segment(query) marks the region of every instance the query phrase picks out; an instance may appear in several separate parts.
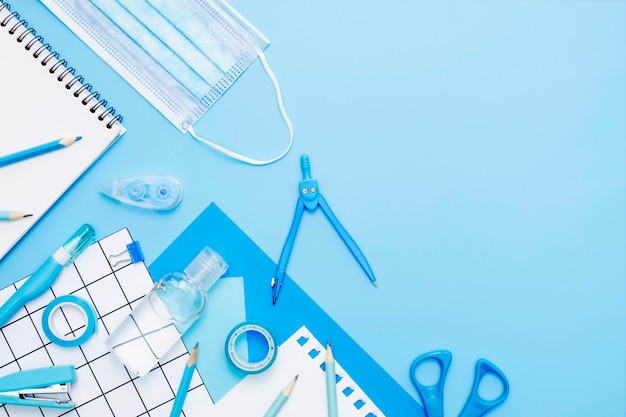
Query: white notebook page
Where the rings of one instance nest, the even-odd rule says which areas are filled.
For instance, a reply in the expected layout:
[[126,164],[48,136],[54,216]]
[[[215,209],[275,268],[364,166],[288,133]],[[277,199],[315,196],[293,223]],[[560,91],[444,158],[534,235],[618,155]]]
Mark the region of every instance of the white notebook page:
[[[15,2],[9,11],[6,2],[0,1],[0,22],[6,22],[5,26],[0,28],[0,49],[2,56],[0,63],[0,82],[2,90],[0,98],[0,157],[68,136],[83,136],[80,141],[69,147],[6,166],[0,167],[0,210],[6,210],[33,213],[32,217],[10,221],[0,221],[0,260],[14,245],[46,212],[79,177],[125,130],[109,105],[98,105],[99,101],[106,98],[106,92],[98,90],[98,85],[90,91],[76,80],[68,90],[66,86],[81,72],[67,73],[61,82],[57,79],[67,70],[52,53],[62,49],[62,45],[54,45],[48,50],[42,50],[37,58],[32,56],[42,45],[19,21],[27,20],[27,16],[9,17],[12,12],[19,12],[19,2]],[[33,41],[29,51],[24,48]],[[23,41],[16,41],[23,33]],[[100,98],[95,97],[96,92],[100,92]],[[73,94],[80,90],[79,97]],[[97,106],[93,113],[89,110]]]

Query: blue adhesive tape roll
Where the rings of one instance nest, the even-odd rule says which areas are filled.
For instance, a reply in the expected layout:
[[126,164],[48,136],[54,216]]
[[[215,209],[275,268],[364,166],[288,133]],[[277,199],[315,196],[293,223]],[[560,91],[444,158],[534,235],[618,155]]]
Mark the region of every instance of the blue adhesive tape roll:
[[[271,329],[263,324],[256,322],[247,321],[240,324],[231,330],[227,337],[225,346],[226,354],[231,364],[238,369],[246,373],[253,374],[260,373],[264,371],[272,365],[277,355],[277,350],[276,339]],[[262,359],[256,362],[251,362],[243,359],[238,353],[236,347],[236,342],[239,337],[248,332],[255,332],[260,334],[265,340],[267,344],[267,353]]]
[[[42,320],[43,331],[50,341],[62,347],[75,347],[85,342],[95,333],[97,321],[95,312],[91,304],[86,300],[74,295],[63,295],[51,301],[44,310]],[[64,334],[60,334],[53,329],[53,324],[51,320],[55,312],[65,305],[71,305],[79,309],[84,314],[85,320],[84,331],[76,337],[68,337]]]

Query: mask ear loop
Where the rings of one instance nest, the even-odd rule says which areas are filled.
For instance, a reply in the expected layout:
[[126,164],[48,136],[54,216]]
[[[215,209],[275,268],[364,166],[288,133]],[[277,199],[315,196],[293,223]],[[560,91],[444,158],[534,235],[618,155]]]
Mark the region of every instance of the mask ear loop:
[[263,52],[257,47],[257,52],[265,71],[271,80],[275,90],[279,108],[282,117],[289,131],[289,141],[287,147],[277,156],[268,160],[257,160],[238,153],[234,152],[204,138],[198,136],[191,125],[187,128],[188,132],[197,140],[222,153],[232,158],[251,165],[267,165],[282,159],[288,153],[292,146],[294,138],[293,126],[284,106],[282,95],[278,81],[271,69]]

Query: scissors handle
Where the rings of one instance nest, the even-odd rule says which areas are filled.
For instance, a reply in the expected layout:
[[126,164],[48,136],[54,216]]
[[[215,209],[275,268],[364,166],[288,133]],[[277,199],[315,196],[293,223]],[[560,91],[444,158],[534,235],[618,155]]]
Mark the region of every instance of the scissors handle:
[[[443,417],[443,387],[446,375],[452,359],[452,355],[450,351],[444,350],[440,350],[426,353],[416,358],[411,365],[411,378],[417,390],[428,417]],[[440,372],[437,381],[432,385],[423,385],[418,381],[417,372],[418,368],[428,361],[434,361],[439,367]]]
[[[509,391],[509,383],[503,372],[492,363],[484,359],[479,359],[476,364],[474,378],[470,394],[459,416],[460,417],[480,417],[486,414],[493,409],[498,406],[507,398]],[[491,400],[487,400],[481,397],[478,392],[479,385],[484,376],[490,373],[495,376],[501,383],[503,387],[502,393],[496,398]]]

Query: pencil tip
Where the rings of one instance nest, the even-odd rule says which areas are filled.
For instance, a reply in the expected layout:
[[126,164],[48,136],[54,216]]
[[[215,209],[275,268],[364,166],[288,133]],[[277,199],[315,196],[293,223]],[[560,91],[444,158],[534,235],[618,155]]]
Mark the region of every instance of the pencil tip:
[[82,139],[82,136],[76,136],[75,141],[78,141]]
[[197,342],[194,348],[190,354],[188,359],[187,362],[187,366],[192,366],[196,363],[197,359],[198,351],[198,344]]
[[194,349],[198,349],[199,343],[200,342],[196,342],[195,347],[194,345]]
[[34,215],[31,213],[27,213],[29,214],[24,214],[23,217],[30,217]]
[[372,281],[373,285],[377,288],[378,287],[376,281]]

